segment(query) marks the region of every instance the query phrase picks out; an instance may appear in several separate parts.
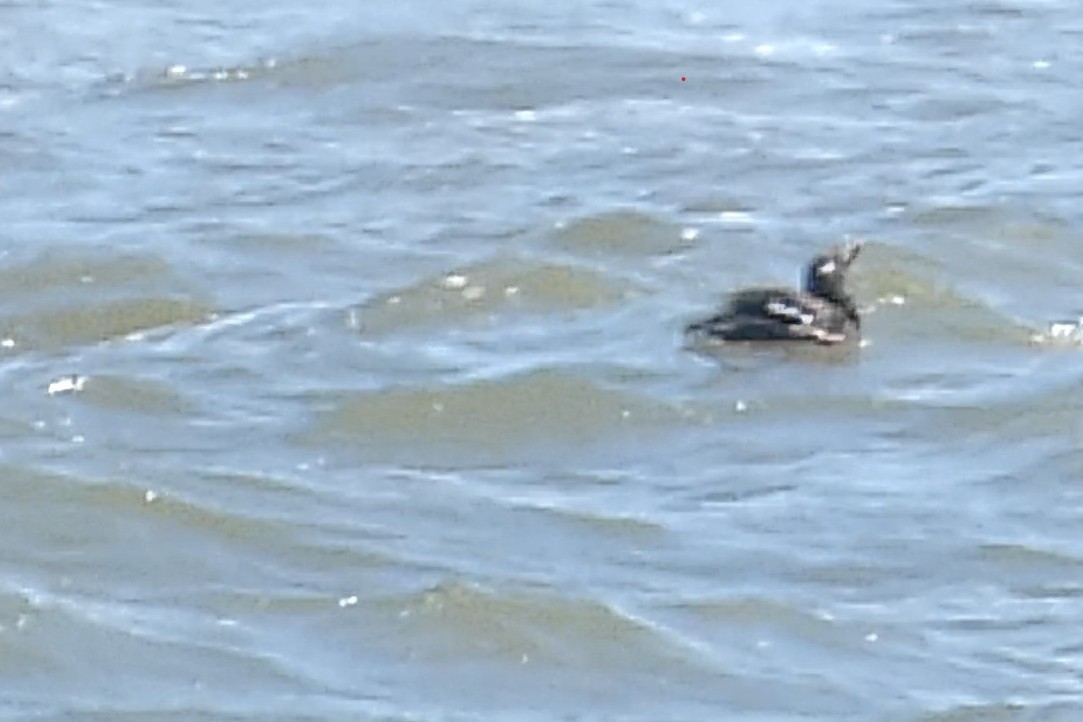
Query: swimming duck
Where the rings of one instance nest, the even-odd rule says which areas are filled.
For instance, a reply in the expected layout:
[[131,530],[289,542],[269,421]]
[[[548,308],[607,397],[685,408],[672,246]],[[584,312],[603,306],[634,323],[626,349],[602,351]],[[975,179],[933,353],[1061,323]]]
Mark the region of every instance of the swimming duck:
[[836,344],[860,337],[861,319],[855,302],[845,289],[846,273],[862,248],[861,243],[851,243],[815,257],[807,266],[803,290],[764,287],[735,291],[729,298],[728,304],[720,313],[689,325],[685,331],[719,341],[808,341],[824,344]]

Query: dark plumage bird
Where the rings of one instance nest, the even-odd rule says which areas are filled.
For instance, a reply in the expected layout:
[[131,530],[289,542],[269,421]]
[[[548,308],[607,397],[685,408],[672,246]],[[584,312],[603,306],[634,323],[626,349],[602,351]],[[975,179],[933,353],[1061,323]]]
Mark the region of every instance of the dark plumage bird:
[[803,290],[780,288],[754,288],[736,291],[729,298],[728,304],[720,313],[687,326],[687,332],[722,341],[808,341],[824,344],[835,344],[860,337],[861,321],[856,303],[846,290],[845,285],[847,271],[860,252],[861,243],[852,243],[815,257],[807,266]]

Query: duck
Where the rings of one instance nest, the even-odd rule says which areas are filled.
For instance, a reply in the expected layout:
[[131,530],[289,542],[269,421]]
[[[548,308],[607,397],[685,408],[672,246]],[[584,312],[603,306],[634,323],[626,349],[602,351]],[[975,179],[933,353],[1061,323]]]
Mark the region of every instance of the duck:
[[724,308],[714,315],[688,325],[686,332],[713,342],[740,341],[794,341],[833,345],[861,339],[861,318],[856,302],[846,289],[847,271],[863,249],[860,241],[833,247],[813,258],[806,267],[802,290],[777,287],[760,287],[744,289],[732,292]]

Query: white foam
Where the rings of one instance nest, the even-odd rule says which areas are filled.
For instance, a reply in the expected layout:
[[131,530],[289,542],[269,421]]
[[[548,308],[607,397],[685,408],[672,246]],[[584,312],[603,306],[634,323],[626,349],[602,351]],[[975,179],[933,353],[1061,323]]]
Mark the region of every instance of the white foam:
[[750,213],[742,211],[724,211],[719,214],[719,220],[725,223],[736,224],[751,224],[754,222]]
[[86,376],[73,375],[65,376],[50,382],[46,390],[48,395],[56,395],[66,393],[73,393],[82,391],[86,381]]
[[448,290],[462,290],[467,286],[468,280],[465,275],[457,274],[448,274],[443,281],[443,287]]

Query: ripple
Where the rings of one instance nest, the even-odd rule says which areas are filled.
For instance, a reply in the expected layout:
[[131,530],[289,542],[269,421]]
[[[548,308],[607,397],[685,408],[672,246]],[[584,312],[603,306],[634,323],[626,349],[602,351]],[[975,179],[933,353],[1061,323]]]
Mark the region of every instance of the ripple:
[[645,214],[631,210],[620,210],[577,220],[559,227],[553,235],[554,242],[561,248],[580,254],[603,256],[617,255],[635,257],[669,254],[692,245],[691,239],[686,238],[679,227],[661,222]]
[[168,326],[194,324],[207,320],[212,312],[212,305],[189,292],[168,263],[156,255],[95,254],[59,248],[47,251],[27,262],[6,267],[0,273],[0,292],[13,300],[13,314],[0,321],[12,346],[21,350],[37,348],[54,349],[112,340]]
[[[1033,331],[979,299],[967,295],[919,267],[890,262],[876,265],[855,275],[855,291],[860,298],[872,297],[879,299],[874,306],[864,309],[865,313],[876,313],[867,325],[878,324],[878,336],[882,338],[903,333],[911,339],[922,338],[959,341],[982,344],[1006,344],[1022,347],[1031,343]],[[880,319],[889,321],[885,326]]]
[[196,299],[159,297],[144,297],[117,301],[71,307],[26,315],[11,322],[14,336],[28,340],[29,345],[50,348],[55,348],[114,340],[129,337],[134,334],[176,325],[193,325],[211,318],[212,306]]
[[490,322],[495,315],[511,313],[547,313],[613,306],[633,293],[633,287],[601,273],[570,265],[537,262],[512,258],[497,259],[462,267],[444,275],[380,294],[366,302],[356,310],[353,323],[365,334],[380,334],[395,330],[459,324],[472,321]]
[[323,414],[315,437],[351,442],[374,452],[394,444],[414,451],[448,449],[474,452],[563,447],[607,439],[638,428],[668,425],[682,421],[685,416],[670,406],[558,372],[542,370],[501,379],[423,389],[408,387],[349,394],[336,398],[334,410]]
[[99,288],[106,288],[163,281],[172,277],[172,270],[164,259],[155,255],[133,254],[89,255],[77,249],[56,248],[45,251],[30,261],[0,269],[0,287],[5,295],[22,294],[42,295],[46,292],[59,289],[79,288],[92,284]]
[[714,600],[698,600],[678,604],[674,608],[691,613],[711,623],[732,626],[743,635],[757,634],[760,645],[769,637],[778,636],[799,638],[826,646],[840,648],[857,646],[853,630],[846,630],[827,615],[813,613],[796,606],[774,599],[749,596]]
[[[1054,720],[1060,718],[1031,714],[1039,710],[1052,711],[1052,708],[1021,703],[1005,702],[997,703],[981,703],[961,704],[945,709],[933,712],[929,712],[917,718],[921,722],[1008,722],[1017,722],[1021,720],[1038,719],[1047,719]],[[1071,717],[1064,717],[1065,721]]]
[[609,538],[623,538],[635,540],[645,540],[661,538],[668,529],[663,523],[651,519],[626,515],[620,516],[609,514],[602,514],[594,511],[560,508],[553,506],[535,505],[530,507],[552,513],[580,524],[590,530],[597,530]]
[[473,585],[450,582],[401,598],[385,599],[380,604],[397,609],[401,620],[433,654],[483,655],[518,663],[565,665],[590,669],[598,665],[660,670],[671,664],[687,664],[687,653],[657,630],[602,603],[546,593],[496,592]]
[[105,409],[114,411],[156,415],[185,415],[194,409],[194,403],[172,385],[161,381],[146,379],[136,379],[110,375],[94,375],[85,385],[85,390],[80,397],[86,403]]
[[1005,572],[1011,569],[1021,569],[1032,570],[1039,566],[1054,574],[1076,574],[1083,566],[1083,557],[1035,548],[1028,545],[1014,544],[990,544],[980,546],[980,555]]

